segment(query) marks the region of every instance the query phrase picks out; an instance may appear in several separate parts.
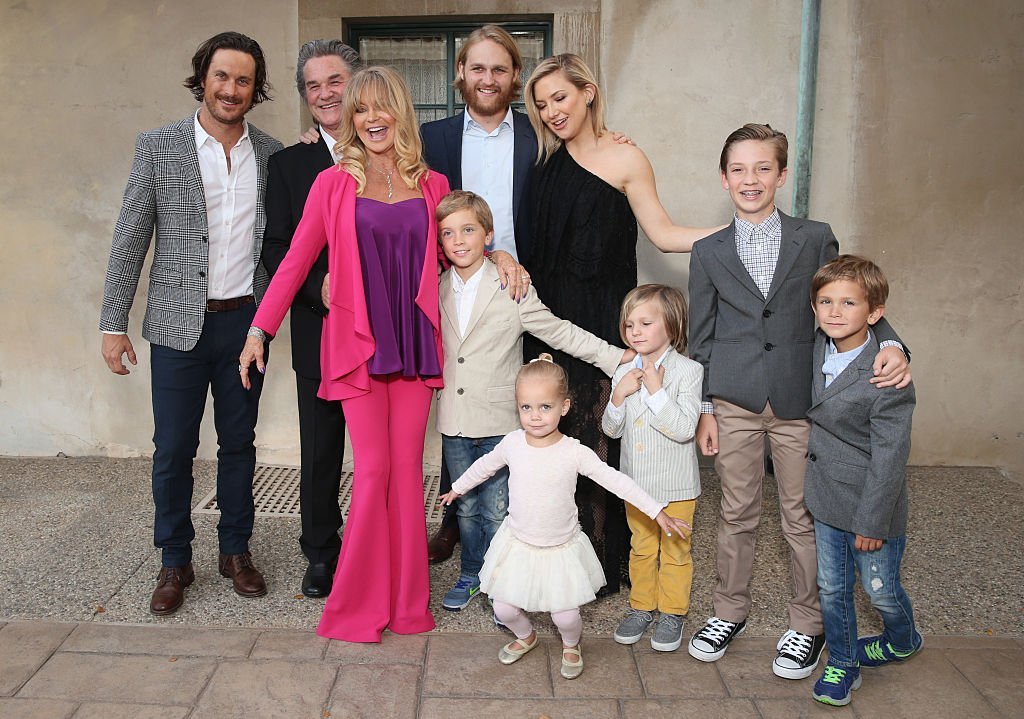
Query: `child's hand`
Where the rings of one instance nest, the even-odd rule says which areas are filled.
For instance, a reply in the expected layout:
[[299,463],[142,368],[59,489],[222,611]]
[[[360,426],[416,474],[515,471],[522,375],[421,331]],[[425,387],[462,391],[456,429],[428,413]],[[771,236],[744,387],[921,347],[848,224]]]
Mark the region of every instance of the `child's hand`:
[[618,407],[622,405],[626,398],[639,390],[642,385],[644,373],[642,369],[634,368],[624,375],[618,383],[612,395],[611,400],[614,406]]
[[449,492],[439,496],[438,502],[446,506],[450,505],[460,497],[463,496],[453,490],[449,491]]
[[652,362],[649,366],[645,365],[643,369],[643,383],[649,394],[653,395],[662,388],[665,371],[664,364],[660,367],[656,368]]
[[695,440],[698,447],[704,456],[712,456],[717,454],[719,449],[719,442],[717,420],[713,414],[703,413],[700,416],[695,434]]
[[654,518],[670,538],[675,531],[680,537],[685,537],[687,533],[692,531],[692,527],[684,521],[677,518],[672,517],[668,515],[663,510]]
[[883,545],[883,540],[881,539],[870,538],[857,534],[855,538],[855,547],[856,551],[869,552],[880,550]]

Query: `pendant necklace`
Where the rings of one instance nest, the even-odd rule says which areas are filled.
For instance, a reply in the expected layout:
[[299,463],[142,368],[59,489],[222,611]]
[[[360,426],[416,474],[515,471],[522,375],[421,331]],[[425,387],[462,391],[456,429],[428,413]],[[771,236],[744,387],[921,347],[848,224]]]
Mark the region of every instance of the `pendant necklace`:
[[371,163],[371,167],[383,177],[387,186],[387,196],[389,200],[393,198],[393,193],[392,176],[395,170],[393,169],[387,172],[385,172]]

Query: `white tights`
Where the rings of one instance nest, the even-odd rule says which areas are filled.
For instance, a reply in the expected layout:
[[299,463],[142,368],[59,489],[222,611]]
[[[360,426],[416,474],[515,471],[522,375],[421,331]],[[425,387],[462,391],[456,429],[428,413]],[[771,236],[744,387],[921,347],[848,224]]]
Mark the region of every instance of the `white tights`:
[[[533,631],[533,625],[523,610],[519,608],[496,599],[493,603],[494,614],[521,640],[526,639]],[[582,633],[582,619],[578,608],[550,613],[551,618],[560,633],[564,647],[574,647],[579,644]]]

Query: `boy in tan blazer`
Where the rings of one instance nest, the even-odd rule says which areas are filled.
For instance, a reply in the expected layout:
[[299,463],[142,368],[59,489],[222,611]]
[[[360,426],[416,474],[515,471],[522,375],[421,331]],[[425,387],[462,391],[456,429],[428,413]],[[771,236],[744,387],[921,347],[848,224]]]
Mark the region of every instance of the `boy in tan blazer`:
[[[493,217],[485,201],[473,192],[457,190],[445,197],[437,207],[438,232],[445,254],[453,266],[441,274],[439,290],[444,361],[445,388],[440,391],[437,415],[445,461],[454,480],[463,474],[475,460],[491,451],[505,434],[520,427],[514,397],[515,377],[522,364],[522,334],[529,332],[555,348],[594,364],[611,377],[619,364],[633,358],[634,352],[613,347],[597,337],[551,314],[531,286],[519,302],[513,301],[501,287],[496,268],[485,259],[485,247],[493,235]],[[458,519],[462,545],[460,578],[445,596],[441,606],[450,611],[462,610],[479,591],[479,572],[490,541],[506,514],[508,501],[507,469],[458,499]]]

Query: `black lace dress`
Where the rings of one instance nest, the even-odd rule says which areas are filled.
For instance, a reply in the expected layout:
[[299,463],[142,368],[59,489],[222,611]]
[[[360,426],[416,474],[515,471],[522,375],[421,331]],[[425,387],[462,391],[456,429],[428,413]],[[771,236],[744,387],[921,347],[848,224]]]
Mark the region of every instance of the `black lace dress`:
[[[615,345],[623,346],[617,326],[622,299],[637,283],[637,224],[625,194],[578,165],[563,146],[535,171],[530,199],[532,203],[532,245],[527,266],[539,297],[557,315]],[[559,426],[563,433],[576,438],[613,466],[618,468],[618,442],[605,436],[601,430],[601,418],[610,396],[610,380],[598,368],[550,348],[528,335],[523,348],[527,360],[549,351],[568,374],[572,407]],[[580,477],[576,495],[581,525],[597,551],[608,581],[605,592],[617,592],[622,579],[628,580],[629,535],[622,501],[585,477]]]

